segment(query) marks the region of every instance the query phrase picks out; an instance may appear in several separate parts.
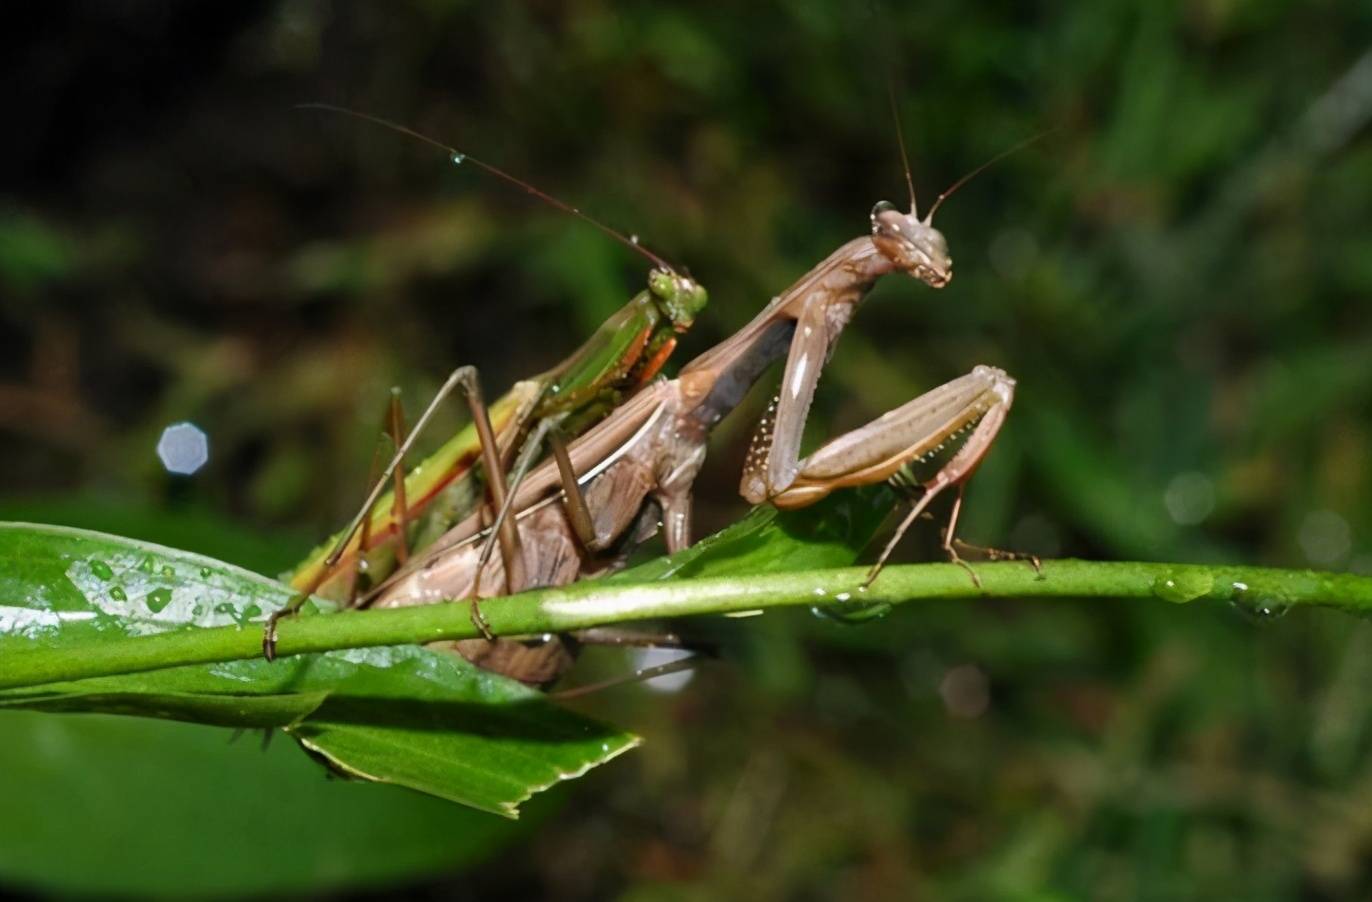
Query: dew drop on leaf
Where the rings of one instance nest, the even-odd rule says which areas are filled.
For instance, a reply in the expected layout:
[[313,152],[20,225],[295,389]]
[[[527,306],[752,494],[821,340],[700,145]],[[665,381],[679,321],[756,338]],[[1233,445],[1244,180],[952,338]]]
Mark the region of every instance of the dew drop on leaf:
[[145,597],[145,603],[150,611],[157,613],[161,612],[172,600],[172,592],[170,588],[162,587],[150,591]]
[[1209,573],[1181,570],[1160,574],[1152,583],[1152,592],[1156,598],[1175,603],[1186,603],[1204,596],[1210,592],[1213,586],[1213,578]]

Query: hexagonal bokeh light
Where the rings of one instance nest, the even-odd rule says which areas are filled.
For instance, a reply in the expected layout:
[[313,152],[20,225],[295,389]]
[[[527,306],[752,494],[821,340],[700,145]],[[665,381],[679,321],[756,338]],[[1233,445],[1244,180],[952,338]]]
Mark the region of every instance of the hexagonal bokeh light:
[[209,460],[208,437],[200,428],[189,422],[183,422],[166,426],[157,444],[157,453],[166,470],[171,473],[181,475],[191,475],[198,471]]

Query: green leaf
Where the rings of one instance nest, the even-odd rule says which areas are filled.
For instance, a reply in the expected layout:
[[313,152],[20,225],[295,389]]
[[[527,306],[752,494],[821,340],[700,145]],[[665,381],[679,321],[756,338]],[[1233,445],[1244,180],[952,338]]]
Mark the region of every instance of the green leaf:
[[650,561],[614,576],[606,582],[644,582],[675,578],[686,579],[708,577],[745,576],[847,566],[856,562],[890,511],[896,497],[891,490],[881,485],[839,493],[801,511],[780,511],[768,505],[757,507],[744,519],[674,555]]
[[[574,777],[638,744],[636,738],[558,708],[533,689],[476,668],[457,656],[412,645],[302,655],[277,661],[245,660],[83,680],[0,694],[5,704],[49,710],[109,711],[224,725],[282,727],[341,773],[406,786],[513,818],[521,801],[563,779]],[[267,613],[288,601],[291,591],[281,584],[209,558],[107,535],[51,526],[0,523],[0,674],[6,652],[39,648],[68,649],[135,636],[225,626],[258,631]]]
[[[813,506],[797,511],[781,511],[767,504],[756,508],[742,520],[672,556],[651,561],[613,577],[613,581],[632,582],[709,577],[744,577],[764,573],[782,573],[852,565],[859,559],[895,503],[895,493],[883,484],[831,495]],[[839,603],[813,605],[814,612],[839,623],[856,624],[886,616],[891,605],[849,599]]]

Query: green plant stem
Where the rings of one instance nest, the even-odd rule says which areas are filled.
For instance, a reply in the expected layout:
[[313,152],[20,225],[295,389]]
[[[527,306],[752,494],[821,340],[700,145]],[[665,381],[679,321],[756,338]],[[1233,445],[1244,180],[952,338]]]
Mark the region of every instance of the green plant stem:
[[[964,569],[952,564],[889,566],[867,591],[858,589],[867,570],[848,568],[740,577],[637,583],[588,582],[482,601],[481,610],[497,636],[554,633],[621,622],[821,604],[898,603],[937,599],[1070,597],[1095,600],[1153,598],[1175,602],[1207,600],[1236,603],[1262,616],[1300,605],[1331,606],[1358,613],[1372,611],[1372,576],[1248,567],[1061,560],[1044,562],[1040,575],[1025,562],[1000,562],[975,565],[982,586],[975,586]],[[0,663],[0,689],[36,686],[56,682],[258,657],[261,653],[261,630],[252,626],[193,629],[103,643],[10,653]],[[352,648],[472,638],[477,635],[467,601],[413,607],[306,616],[281,622],[277,653],[283,656]]]

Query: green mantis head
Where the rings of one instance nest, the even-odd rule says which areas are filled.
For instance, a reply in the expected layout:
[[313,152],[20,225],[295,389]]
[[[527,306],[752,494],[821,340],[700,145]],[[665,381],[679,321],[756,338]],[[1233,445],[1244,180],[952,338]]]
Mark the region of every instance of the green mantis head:
[[678,332],[684,332],[691,326],[695,318],[705,306],[708,299],[707,292],[692,279],[674,272],[662,269],[655,269],[650,273],[648,285]]

